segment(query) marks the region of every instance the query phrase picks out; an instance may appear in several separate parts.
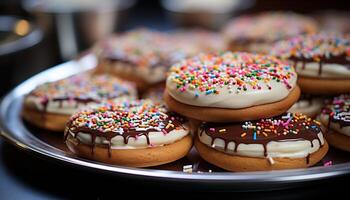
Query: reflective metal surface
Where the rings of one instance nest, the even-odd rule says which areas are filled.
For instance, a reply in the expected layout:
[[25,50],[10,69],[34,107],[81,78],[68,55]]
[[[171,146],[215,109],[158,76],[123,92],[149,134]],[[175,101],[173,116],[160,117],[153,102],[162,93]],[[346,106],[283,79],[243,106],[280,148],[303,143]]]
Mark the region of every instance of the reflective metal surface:
[[[323,161],[326,162],[332,159],[333,165],[324,167],[321,161],[317,166],[306,169],[240,173],[225,172],[201,161],[194,149],[185,159],[166,165],[153,168],[143,169],[108,165],[80,158],[75,156],[67,151],[62,141],[62,135],[56,135],[30,127],[23,122],[20,116],[22,106],[23,96],[39,84],[47,81],[51,81],[59,79],[87,70],[92,69],[96,64],[96,58],[91,55],[87,55],[76,61],[71,61],[57,66],[43,72],[29,79],[11,91],[2,101],[0,107],[0,115],[1,135],[11,143],[20,148],[64,163],[71,164],[74,166],[83,167],[114,175],[151,181],[161,181],[165,184],[179,183],[193,187],[201,186],[231,190],[267,190],[297,186],[314,181],[350,173],[350,158],[348,153],[331,149]],[[184,164],[191,164],[197,168],[192,174],[186,173],[181,171]],[[212,169],[213,173],[209,173],[208,169]],[[202,167],[197,167],[199,162]],[[195,172],[201,169],[201,173]]]

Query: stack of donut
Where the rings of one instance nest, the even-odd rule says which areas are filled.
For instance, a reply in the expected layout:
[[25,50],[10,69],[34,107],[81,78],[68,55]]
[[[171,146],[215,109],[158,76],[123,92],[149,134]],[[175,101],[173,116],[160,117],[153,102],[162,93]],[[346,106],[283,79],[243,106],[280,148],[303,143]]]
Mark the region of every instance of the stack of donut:
[[[224,48],[223,43],[218,34],[202,30],[184,31],[179,31],[171,33],[165,33],[142,28],[129,31],[123,34],[117,35],[98,43],[91,51],[97,55],[99,62],[97,69],[93,71],[76,75],[57,81],[41,84],[25,97],[22,115],[26,121],[38,127],[55,132],[65,132],[65,142],[73,153],[86,158],[106,163],[137,167],[146,167],[159,165],[174,161],[185,156],[192,147],[192,139],[187,119],[177,114],[168,111],[162,99],[165,81],[165,75],[171,63],[198,53],[202,48],[206,51],[218,50]],[[194,35],[198,36],[196,41],[189,42]],[[143,100],[138,100],[138,94],[142,95]],[[200,41],[207,40],[205,44]]]
[[213,164],[230,171],[249,171],[296,168],[301,168],[311,166],[321,160],[328,150],[328,145],[324,139],[320,123],[302,114],[285,113],[299,98],[300,90],[297,84],[297,75],[293,67],[289,63],[267,55],[228,51],[223,53],[202,54],[173,65],[168,76],[164,96],[165,101],[170,109],[187,117],[198,125],[197,136],[195,140],[195,146],[202,158]]
[[162,32],[141,28],[115,35],[97,43],[91,50],[97,57],[99,62],[95,70],[79,74],[57,81],[41,84],[25,96],[22,115],[26,121],[38,127],[55,132],[64,132],[64,141],[71,152],[81,157],[109,164],[137,167],[150,167],[172,162],[186,156],[194,144],[196,150],[203,159],[212,164],[229,171],[251,171],[305,168],[315,165],[324,157],[328,150],[328,144],[346,151],[350,150],[350,36],[345,34],[318,32],[317,23],[310,18],[293,13],[269,12],[256,15],[239,17],[230,22],[223,30],[222,35],[202,30]]

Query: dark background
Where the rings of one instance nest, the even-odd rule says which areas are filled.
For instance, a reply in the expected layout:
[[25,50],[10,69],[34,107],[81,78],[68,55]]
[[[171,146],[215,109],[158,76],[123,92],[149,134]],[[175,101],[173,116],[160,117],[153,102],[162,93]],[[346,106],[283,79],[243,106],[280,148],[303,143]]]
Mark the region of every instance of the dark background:
[[[195,191],[207,192],[211,188],[183,187],[176,185],[167,188],[161,183],[153,183],[128,180],[90,171],[79,169],[39,157],[17,149],[0,138],[0,199],[28,199],[81,198],[86,197],[93,199],[98,199],[106,197],[119,198],[121,193],[129,195],[140,194],[151,192],[166,192],[181,195],[190,195]],[[6,58],[0,58],[1,91],[0,96],[26,78],[56,64],[64,62],[58,53],[58,46],[52,39],[52,35],[44,35],[43,40],[32,48]],[[241,192],[229,195],[231,198],[268,199],[294,199],[324,197],[334,198],[334,196],[345,194],[348,189],[349,176],[315,182],[301,188],[280,191],[252,192]],[[129,14],[127,22],[121,25],[119,32],[138,26],[145,26],[162,30],[167,30],[175,28],[174,24],[162,9],[158,1],[150,1],[140,0]],[[344,1],[330,1],[324,0],[312,1],[292,0],[288,1],[268,0],[257,0],[255,6],[239,14],[270,10],[291,10],[303,13],[312,13],[319,10],[326,9],[349,10],[349,4]],[[17,15],[32,18],[27,12],[22,9],[18,0],[1,0],[0,5],[0,14],[6,14]],[[26,67],[25,73],[19,74],[12,70],[16,65]],[[146,194],[142,197],[158,197],[154,194]],[[205,194],[203,197],[214,198],[218,197]],[[3,79],[6,75],[10,79]]]

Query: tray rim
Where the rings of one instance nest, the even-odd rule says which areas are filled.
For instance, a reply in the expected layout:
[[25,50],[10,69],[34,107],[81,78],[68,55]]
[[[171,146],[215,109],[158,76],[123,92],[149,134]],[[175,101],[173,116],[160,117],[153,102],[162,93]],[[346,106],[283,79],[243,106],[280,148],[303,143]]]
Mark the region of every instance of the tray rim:
[[[120,175],[133,176],[157,179],[161,180],[194,182],[230,184],[239,183],[253,183],[276,184],[313,181],[348,174],[350,173],[350,162],[338,164],[326,167],[320,166],[312,167],[304,169],[280,170],[272,171],[250,172],[218,172],[186,173],[179,171],[137,168],[111,165],[101,163],[69,155],[59,154],[59,150],[44,142],[37,138],[26,130],[22,130],[22,134],[31,135],[33,144],[20,138],[16,128],[25,127],[18,113],[11,113],[16,115],[15,121],[18,127],[9,127],[7,119],[9,110],[15,106],[18,112],[22,103],[23,96],[38,84],[49,80],[53,81],[59,79],[81,72],[92,69],[95,67],[97,61],[95,56],[91,54],[87,54],[76,60],[69,61],[58,65],[39,73],[25,81],[6,94],[1,101],[0,108],[0,135],[7,141],[20,149],[35,153],[62,162],[97,170],[101,170],[107,172],[111,172]],[[53,147],[48,150],[43,148],[45,145]]]

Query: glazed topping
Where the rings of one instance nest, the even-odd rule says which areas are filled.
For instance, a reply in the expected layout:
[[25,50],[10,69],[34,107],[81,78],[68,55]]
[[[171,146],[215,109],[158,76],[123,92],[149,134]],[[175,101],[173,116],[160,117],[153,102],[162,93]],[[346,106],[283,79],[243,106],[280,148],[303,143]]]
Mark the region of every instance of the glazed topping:
[[184,92],[188,90],[193,91],[196,98],[201,94],[214,96],[220,94],[220,90],[224,87],[229,89],[229,93],[243,93],[248,90],[257,90],[265,89],[272,90],[272,83],[277,84],[283,84],[287,89],[291,89],[293,86],[290,79],[296,79],[296,74],[293,68],[289,64],[271,56],[238,52],[224,52],[226,53],[208,54],[202,54],[174,65],[170,71],[170,75],[168,78],[171,82],[176,83],[177,91]]
[[114,137],[118,135],[124,137],[124,143],[127,144],[130,137],[136,138],[140,136],[146,136],[148,144],[150,145],[148,135],[151,132],[163,132],[165,135],[173,130],[184,129],[183,124],[186,120],[183,118],[170,113],[167,110],[162,104],[155,103],[149,100],[137,100],[139,101],[134,101],[117,104],[109,104],[92,109],[80,112],[72,116],[67,125],[67,131],[75,134],[80,132],[84,133],[91,134],[93,143],[93,145],[96,137],[103,137],[110,141]]
[[[333,100],[328,102],[327,103],[325,107],[322,111],[323,114],[327,114],[329,117],[329,122],[337,123],[342,127],[346,127],[350,126],[350,95],[348,94],[344,94],[333,98]],[[329,125],[331,123],[328,123],[328,127]]]
[[229,142],[235,142],[235,152],[239,144],[262,144],[264,147],[264,153],[266,157],[266,145],[271,141],[292,141],[305,140],[310,141],[312,147],[313,145],[312,141],[316,139],[322,144],[318,136],[321,131],[320,126],[320,122],[313,120],[305,115],[296,113],[295,114],[287,113],[285,115],[267,119],[262,119],[254,122],[232,123],[204,123],[201,128],[200,134],[205,133],[212,138],[212,144],[217,137],[225,141],[225,150]]
[[89,73],[83,73],[66,78],[58,81],[45,83],[40,85],[29,94],[29,96],[33,96],[41,99],[43,103],[50,101],[59,101],[72,100],[84,103],[93,102],[100,102],[102,101],[120,97],[126,95],[135,95],[135,89],[133,84],[121,80],[117,78],[113,77],[109,75],[93,75]]
[[350,35],[343,35],[332,33],[328,33],[324,32],[317,34],[301,35],[285,40],[276,43],[271,50],[271,54],[280,57],[298,61],[306,61],[322,63],[340,63],[338,64],[350,63]]
[[314,33],[317,29],[316,23],[311,19],[307,17],[293,13],[277,12],[266,12],[268,13],[263,13],[253,16],[244,16],[233,20],[228,26],[226,30],[226,35],[230,38],[236,42],[272,42],[289,37],[305,33]]

